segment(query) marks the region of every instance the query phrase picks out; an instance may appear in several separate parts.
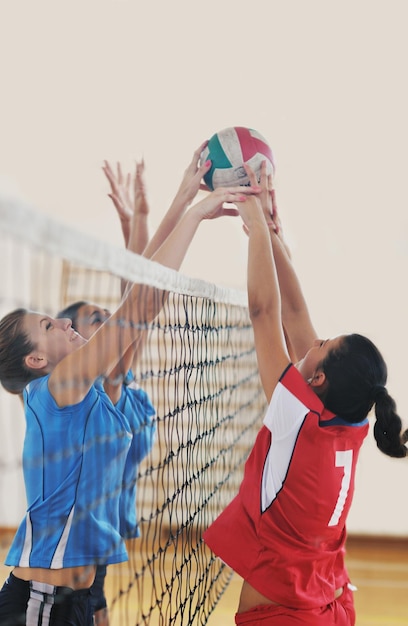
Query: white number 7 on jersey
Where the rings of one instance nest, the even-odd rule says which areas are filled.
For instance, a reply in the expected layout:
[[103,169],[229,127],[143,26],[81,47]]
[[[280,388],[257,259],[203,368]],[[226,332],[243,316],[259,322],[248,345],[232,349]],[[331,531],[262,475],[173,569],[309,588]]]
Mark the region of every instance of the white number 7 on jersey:
[[336,451],[336,467],[344,467],[344,472],[338,497],[337,502],[330,520],[327,526],[333,526],[337,525],[344,507],[350,485],[353,455],[353,450],[348,450],[344,451]]

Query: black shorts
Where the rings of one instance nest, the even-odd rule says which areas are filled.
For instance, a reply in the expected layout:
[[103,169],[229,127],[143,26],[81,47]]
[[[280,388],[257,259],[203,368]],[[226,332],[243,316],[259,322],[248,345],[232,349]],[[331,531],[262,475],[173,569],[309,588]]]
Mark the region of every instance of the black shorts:
[[90,600],[90,589],[74,590],[67,587],[58,587],[34,581],[25,581],[10,574],[0,591],[0,625],[5,626],[25,626],[29,624],[35,624],[39,626],[93,626],[93,615]]
[[104,591],[104,583],[106,575],[107,569],[107,565],[98,565],[96,568],[96,572],[94,581],[90,589],[91,599],[90,597],[92,608],[94,613],[98,611],[107,607],[107,603]]

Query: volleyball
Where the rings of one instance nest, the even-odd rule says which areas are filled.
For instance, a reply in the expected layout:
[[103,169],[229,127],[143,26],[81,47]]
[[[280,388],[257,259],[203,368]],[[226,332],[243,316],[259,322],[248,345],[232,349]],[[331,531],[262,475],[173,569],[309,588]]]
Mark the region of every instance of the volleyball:
[[266,160],[268,174],[275,174],[275,165],[272,151],[267,141],[260,133],[253,129],[235,126],[226,128],[214,134],[209,140],[208,144],[201,153],[200,164],[204,164],[209,159],[212,163],[211,167],[204,177],[205,184],[212,190],[220,187],[237,186],[248,186],[250,182],[243,165],[247,164],[253,169],[259,180],[262,161]]

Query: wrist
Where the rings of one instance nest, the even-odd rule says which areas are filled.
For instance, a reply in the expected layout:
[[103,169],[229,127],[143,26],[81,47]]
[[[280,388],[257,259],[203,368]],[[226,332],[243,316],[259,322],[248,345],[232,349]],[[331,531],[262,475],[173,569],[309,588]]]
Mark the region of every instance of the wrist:
[[267,220],[266,222],[268,229],[276,234],[278,234],[280,229],[278,228],[280,227],[271,220]]
[[189,219],[189,220],[198,224],[203,220],[205,219],[206,215],[205,207],[202,207],[200,203],[198,203],[189,208],[185,213],[185,217]]

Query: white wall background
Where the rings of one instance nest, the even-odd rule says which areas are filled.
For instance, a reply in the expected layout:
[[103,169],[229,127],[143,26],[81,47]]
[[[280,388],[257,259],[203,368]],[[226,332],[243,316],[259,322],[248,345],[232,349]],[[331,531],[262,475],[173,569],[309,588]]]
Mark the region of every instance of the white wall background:
[[[208,0],[203,4],[188,0],[69,0],[0,0],[0,176],[10,180],[39,209],[112,243],[121,243],[120,229],[106,193],[108,189],[101,170],[102,160],[120,160],[129,168],[142,154],[146,160],[152,230],[158,223],[172,197],[195,148],[218,129],[233,125],[252,126],[271,142],[277,161],[276,185],[279,205],[293,255],[317,328],[323,337],[354,331],[368,335],[379,345],[389,365],[389,391],[396,397],[401,416],[408,416],[405,357],[408,345],[406,282],[408,263],[407,171],[408,99],[406,84],[408,41],[406,34],[407,10],[405,0],[262,0],[252,3],[239,0]],[[356,495],[349,523],[349,531],[408,536],[408,503],[404,495],[408,481],[408,461],[391,460],[378,453],[371,436],[361,456]],[[223,285],[245,289],[246,242],[238,221],[226,220],[203,225],[181,271]]]

